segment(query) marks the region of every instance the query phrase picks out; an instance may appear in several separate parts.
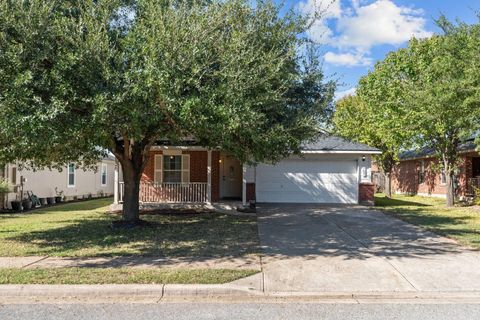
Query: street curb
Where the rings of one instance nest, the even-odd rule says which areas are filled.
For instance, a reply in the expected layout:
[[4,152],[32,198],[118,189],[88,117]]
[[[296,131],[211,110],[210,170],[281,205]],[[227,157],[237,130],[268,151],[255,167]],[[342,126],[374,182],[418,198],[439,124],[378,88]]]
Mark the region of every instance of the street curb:
[[261,294],[260,292],[242,287],[221,285],[193,285],[171,284],[146,285],[130,284],[123,285],[121,284],[110,284],[108,285],[0,285],[0,297],[84,297],[90,297],[107,296],[112,297],[116,296],[135,297],[153,297],[162,298],[187,296],[202,296],[206,297],[211,296],[246,296],[250,295]]
[[420,292],[413,291],[409,292],[275,292],[267,293],[238,286],[228,285],[200,285],[168,284],[148,285],[129,284],[125,285],[119,284],[109,285],[0,285],[0,299],[12,300],[26,298],[54,299],[69,298],[79,298],[94,301],[100,297],[137,299],[150,298],[160,301],[161,299],[188,298],[242,298],[258,300],[280,299],[293,300],[335,300],[354,301],[363,300],[368,301],[387,300],[391,301],[412,300],[455,300],[464,299],[480,301],[480,291]]

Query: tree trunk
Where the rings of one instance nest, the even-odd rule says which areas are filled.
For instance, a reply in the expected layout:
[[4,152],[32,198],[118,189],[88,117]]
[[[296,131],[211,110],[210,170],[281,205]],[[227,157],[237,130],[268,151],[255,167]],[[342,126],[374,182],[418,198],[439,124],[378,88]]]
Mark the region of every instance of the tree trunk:
[[139,198],[141,173],[132,165],[122,163],[122,169],[124,184],[123,207],[122,213],[123,221],[132,223],[136,223],[140,220],[139,215]]
[[454,196],[455,198],[454,189],[454,173],[452,172],[446,172],[446,186],[447,190],[446,199],[446,206],[449,207],[453,207],[454,205]]
[[387,173],[385,173],[385,194],[387,198],[392,198],[391,178],[391,173],[389,172]]

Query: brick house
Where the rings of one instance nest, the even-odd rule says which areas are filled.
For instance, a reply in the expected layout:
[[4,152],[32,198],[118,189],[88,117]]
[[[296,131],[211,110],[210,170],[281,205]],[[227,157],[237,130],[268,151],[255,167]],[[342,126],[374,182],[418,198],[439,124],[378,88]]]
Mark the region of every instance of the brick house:
[[[337,137],[321,137],[317,142],[304,145],[300,156],[292,156],[275,164],[259,164],[252,167],[242,163],[235,158],[217,149],[209,150],[196,145],[194,141],[185,141],[182,146],[172,146],[166,141],[160,142],[151,148],[149,160],[143,173],[140,188],[140,202],[145,203],[207,203],[225,200],[238,200],[245,204],[253,200],[259,202],[318,203],[373,203],[374,186],[371,182],[371,155],[381,153],[376,149],[365,145],[347,141]],[[115,194],[115,203],[122,203],[123,184],[117,171],[117,190]]]
[[[423,149],[405,152],[400,155],[400,162],[396,167],[392,175],[392,191],[396,193],[405,194],[416,194],[426,196],[446,197],[445,173],[441,171],[439,160],[435,157],[432,149],[425,148]],[[455,177],[455,192],[458,197],[462,198],[472,196],[474,192],[474,187],[480,187],[480,154],[476,150],[476,146],[473,139],[469,139],[460,145],[458,148],[460,155],[459,169]]]

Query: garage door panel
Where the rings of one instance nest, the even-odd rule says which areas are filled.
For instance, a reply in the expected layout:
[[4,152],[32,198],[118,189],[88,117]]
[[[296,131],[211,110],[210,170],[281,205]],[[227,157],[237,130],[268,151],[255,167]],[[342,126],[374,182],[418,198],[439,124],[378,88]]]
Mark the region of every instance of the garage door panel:
[[262,165],[257,168],[256,186],[257,194],[257,201],[262,202],[281,202],[314,203],[356,203],[358,198],[357,165],[355,161],[316,161],[294,160],[285,160],[276,165]]

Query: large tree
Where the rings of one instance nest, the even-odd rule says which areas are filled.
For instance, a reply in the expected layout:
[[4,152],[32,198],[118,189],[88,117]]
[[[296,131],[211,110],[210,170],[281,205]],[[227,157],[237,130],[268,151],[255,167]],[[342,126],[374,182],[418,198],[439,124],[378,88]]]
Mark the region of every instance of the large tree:
[[220,148],[244,161],[274,161],[299,150],[300,143],[317,135],[319,122],[324,124],[330,113],[334,83],[324,81],[315,50],[306,50],[307,44],[303,36],[308,25],[307,20],[291,12],[284,15],[279,14],[281,8],[266,0],[254,4],[246,0],[209,1],[122,0],[56,0],[1,0],[0,5],[0,149],[0,161],[21,160],[33,166],[58,166],[81,159],[82,166],[92,165],[105,150],[111,151],[121,164],[125,185],[123,220],[133,223],[139,222],[139,187],[141,174],[148,160],[148,149],[160,138],[176,142],[185,137],[195,137],[201,145],[210,148]]
[[[399,146],[402,140],[413,146],[432,148],[440,160],[441,169],[445,172],[447,189],[447,206],[454,205],[454,177],[459,160],[458,147],[463,139],[474,134],[479,127],[480,101],[480,30],[479,25],[468,25],[464,24],[454,25],[442,18],[439,23],[446,33],[439,35],[435,35],[427,39],[412,39],[407,47],[389,54],[385,60],[377,64],[374,70],[360,81],[358,91],[359,98],[366,106],[368,123],[364,125],[368,140],[372,139],[372,144],[380,148],[383,143],[395,142],[392,146]],[[382,156],[395,155],[399,149],[393,149]],[[373,134],[374,140],[369,136]],[[371,114],[374,118],[368,118]]]

